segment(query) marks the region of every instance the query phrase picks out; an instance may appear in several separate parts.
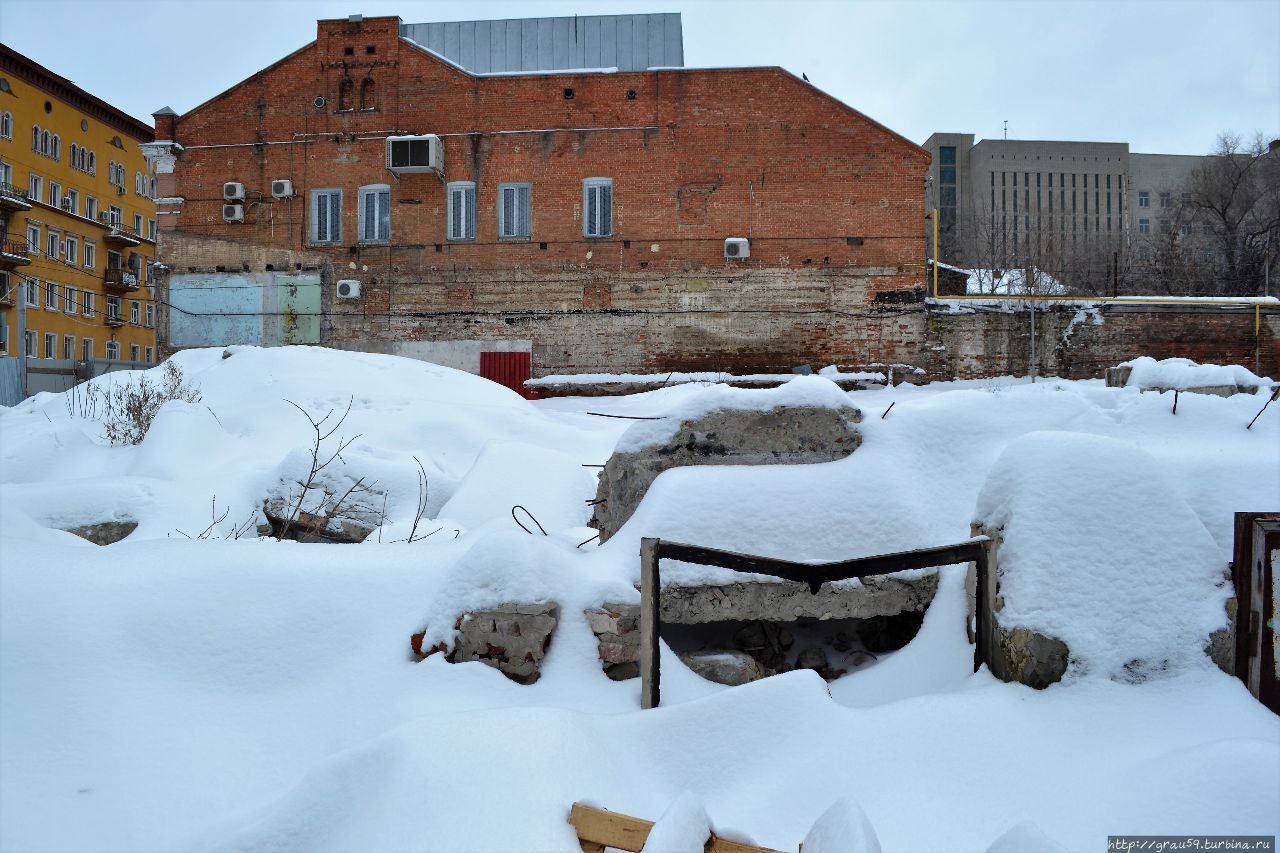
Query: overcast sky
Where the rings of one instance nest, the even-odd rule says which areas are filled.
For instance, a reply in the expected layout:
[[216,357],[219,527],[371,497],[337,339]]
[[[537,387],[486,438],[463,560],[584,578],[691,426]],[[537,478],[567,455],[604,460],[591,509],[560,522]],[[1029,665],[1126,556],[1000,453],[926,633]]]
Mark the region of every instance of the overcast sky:
[[679,11],[682,15],[686,66],[781,65],[918,143],[936,131],[972,132],[979,137],[1000,138],[1007,119],[1009,138],[1129,142],[1133,152],[1206,153],[1223,130],[1280,137],[1280,8],[1278,0],[1080,0],[1056,2],[1029,0],[909,0],[900,3],[877,0],[631,0],[624,2],[541,0],[127,0],[5,0],[0,8],[0,40],[146,122],[153,111],[167,104],[182,113],[315,38],[315,19],[398,14],[407,23],[495,18]]

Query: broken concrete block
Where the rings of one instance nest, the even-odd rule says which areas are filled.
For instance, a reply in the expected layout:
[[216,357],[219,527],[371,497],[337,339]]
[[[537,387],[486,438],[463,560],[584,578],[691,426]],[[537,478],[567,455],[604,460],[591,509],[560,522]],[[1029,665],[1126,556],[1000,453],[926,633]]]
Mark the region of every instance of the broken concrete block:
[[480,661],[496,668],[517,683],[532,684],[540,677],[540,661],[544,658],[558,620],[558,606],[554,601],[537,604],[518,604],[502,605],[491,610],[464,614],[460,619],[453,651],[447,656],[450,662]]
[[764,669],[755,659],[745,652],[722,650],[717,651],[680,653],[679,657],[683,663],[700,676],[716,683],[732,686],[737,686],[766,677],[772,673]]

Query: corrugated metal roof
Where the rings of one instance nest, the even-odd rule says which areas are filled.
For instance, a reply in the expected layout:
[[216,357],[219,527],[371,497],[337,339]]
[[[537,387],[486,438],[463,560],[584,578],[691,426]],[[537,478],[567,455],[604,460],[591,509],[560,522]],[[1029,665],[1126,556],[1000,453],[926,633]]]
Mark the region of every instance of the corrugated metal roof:
[[401,24],[401,36],[443,56],[473,73],[489,73],[608,68],[631,71],[657,67],[678,67],[684,64],[680,13],[655,14],[582,16],[411,24]]

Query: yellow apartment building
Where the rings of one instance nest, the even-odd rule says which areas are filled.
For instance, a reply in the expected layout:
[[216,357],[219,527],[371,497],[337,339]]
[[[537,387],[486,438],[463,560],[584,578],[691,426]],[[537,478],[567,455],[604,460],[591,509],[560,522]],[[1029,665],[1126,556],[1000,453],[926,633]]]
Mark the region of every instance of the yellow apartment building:
[[[41,360],[72,362],[116,361],[149,362],[155,361],[155,291],[152,273],[156,234],[155,178],[139,146],[153,140],[153,129],[1,43],[0,46],[0,356],[27,356],[28,370],[40,372]],[[42,389],[28,383],[27,394]]]

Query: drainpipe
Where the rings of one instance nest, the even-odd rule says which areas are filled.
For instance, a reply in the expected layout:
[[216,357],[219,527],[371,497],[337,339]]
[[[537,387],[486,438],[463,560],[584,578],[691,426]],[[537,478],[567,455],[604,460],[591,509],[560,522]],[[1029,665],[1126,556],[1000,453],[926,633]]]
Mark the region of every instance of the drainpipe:
[[18,310],[17,315],[17,351],[19,359],[19,381],[21,398],[25,400],[27,396],[28,372],[27,360],[29,356],[26,350],[26,299],[28,283],[25,276],[20,276],[20,291],[16,296]]

